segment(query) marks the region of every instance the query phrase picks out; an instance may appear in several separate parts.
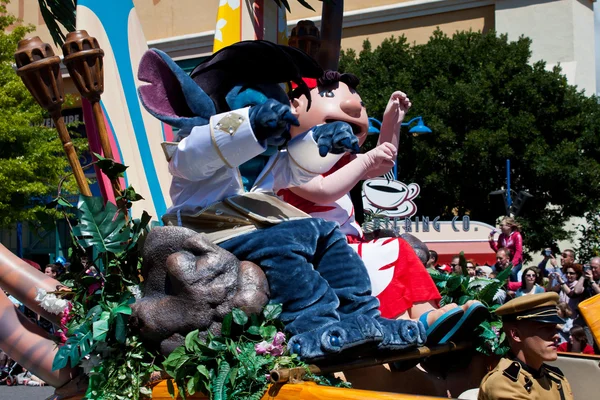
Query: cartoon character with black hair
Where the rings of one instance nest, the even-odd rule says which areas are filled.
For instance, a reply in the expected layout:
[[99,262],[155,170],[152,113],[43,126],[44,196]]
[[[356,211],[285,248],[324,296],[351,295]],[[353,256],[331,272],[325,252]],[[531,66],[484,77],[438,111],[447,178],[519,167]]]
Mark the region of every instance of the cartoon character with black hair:
[[[347,243],[337,224],[309,216],[277,198],[272,192],[274,187],[297,186],[330,169],[345,152],[358,152],[358,140],[349,125],[343,122],[333,122],[314,127],[290,140],[285,148],[279,151],[274,147],[285,141],[289,134],[288,126],[299,124],[291,112],[285,92],[279,84],[295,81],[310,99],[310,93],[300,77],[320,77],[323,72],[313,60],[299,50],[262,41],[239,42],[221,50],[197,67],[189,77],[165,54],[153,49],[145,54],[140,65],[139,79],[149,84],[139,87],[141,99],[148,111],[161,120],[181,129],[181,142],[165,146],[173,179],[171,190],[173,205],[163,219],[166,224],[184,226],[207,234],[210,239],[242,260],[254,262],[264,270],[269,284],[272,302],[283,304],[282,321],[293,336],[289,343],[290,349],[306,360],[315,360],[361,345],[376,345],[380,349],[400,349],[424,344],[424,327],[416,321],[382,319],[378,310],[379,301],[371,295],[369,278],[362,260]],[[245,170],[259,171],[245,175]]]
[[[360,226],[355,219],[354,207],[348,192],[362,180],[383,175],[391,170],[396,160],[401,124],[405,114],[412,104],[404,92],[396,91],[390,97],[383,118],[378,145],[373,149],[363,154],[346,154],[329,170],[317,176],[304,185],[286,188],[275,187],[276,194],[290,204],[314,217],[337,222],[352,248],[359,254],[366,265],[372,283],[372,294],[380,300],[380,311],[384,317],[418,320],[426,327],[428,345],[442,344],[452,341],[466,340],[474,334],[475,329],[488,314],[487,309],[480,302],[470,301],[461,306],[450,303],[439,309],[438,302],[441,297],[431,277],[407,241],[400,237],[380,237],[373,240],[366,239]],[[362,146],[366,138],[369,124],[366,109],[357,90],[359,80],[354,74],[326,71],[320,79],[305,78],[305,84],[310,88],[311,108],[303,87],[293,91],[291,97],[292,113],[298,118],[299,124],[290,128],[292,139],[314,126],[335,121],[349,125]]]

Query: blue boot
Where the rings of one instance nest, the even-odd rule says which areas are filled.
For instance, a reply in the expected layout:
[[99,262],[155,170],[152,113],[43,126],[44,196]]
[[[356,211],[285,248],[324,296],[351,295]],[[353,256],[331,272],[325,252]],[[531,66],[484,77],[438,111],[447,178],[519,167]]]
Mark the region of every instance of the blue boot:
[[375,319],[362,315],[358,315],[339,322],[334,323],[320,329],[295,335],[289,341],[288,346],[291,353],[297,354],[304,361],[313,361],[326,358],[329,355],[333,355],[360,346],[370,344],[374,347],[382,341],[384,336],[381,330],[381,326]]
[[421,322],[401,319],[393,320],[380,317],[374,318],[380,326],[383,334],[383,339],[378,347],[381,350],[400,350],[424,345],[426,338],[425,328]]

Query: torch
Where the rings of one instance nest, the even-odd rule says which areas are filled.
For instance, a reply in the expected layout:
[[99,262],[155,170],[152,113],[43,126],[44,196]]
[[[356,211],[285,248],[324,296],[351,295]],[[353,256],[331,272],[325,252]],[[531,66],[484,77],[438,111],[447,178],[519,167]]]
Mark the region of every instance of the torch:
[[[94,117],[98,130],[101,146],[105,157],[109,159],[114,160],[111,146],[110,145],[102,111],[100,103],[100,99],[104,89],[103,62],[104,51],[99,47],[96,38],[92,37],[84,30],[69,32],[63,45],[64,62],[80,94],[91,103]],[[118,178],[111,178],[111,183],[115,197],[121,196],[121,188]]]
[[17,67],[17,73],[21,78],[29,91],[42,108],[48,111],[54,122],[69,163],[74,175],[80,191],[82,195],[91,197],[92,195],[69,134],[61,114],[61,108],[64,101],[64,93],[62,77],[60,73],[60,58],[55,55],[50,45],[42,42],[38,36],[19,41],[15,56]]

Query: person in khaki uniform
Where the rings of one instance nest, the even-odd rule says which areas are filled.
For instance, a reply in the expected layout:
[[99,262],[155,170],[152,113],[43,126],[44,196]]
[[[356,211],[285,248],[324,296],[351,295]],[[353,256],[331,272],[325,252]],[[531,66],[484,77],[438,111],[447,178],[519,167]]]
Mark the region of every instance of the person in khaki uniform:
[[482,379],[477,400],[524,399],[555,400],[566,400],[573,399],[571,388],[567,380],[558,368],[543,363],[557,359],[557,345],[558,335],[557,324],[561,324],[565,321],[558,316],[556,307],[559,297],[556,292],[547,293],[524,296],[512,300],[497,309],[496,313],[502,317],[504,330],[508,338],[511,350],[507,356],[501,359],[498,365]]

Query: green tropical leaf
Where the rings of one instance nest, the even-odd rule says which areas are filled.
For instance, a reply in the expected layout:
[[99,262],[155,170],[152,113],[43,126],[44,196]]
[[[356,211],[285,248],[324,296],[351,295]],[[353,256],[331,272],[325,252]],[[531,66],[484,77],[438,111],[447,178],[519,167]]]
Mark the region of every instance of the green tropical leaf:
[[236,324],[241,326],[245,325],[248,321],[248,317],[245,312],[240,309],[236,308],[233,308],[232,311],[233,320]]
[[227,400],[227,388],[225,384],[229,374],[230,370],[230,366],[228,362],[224,360],[222,360],[219,366],[218,373],[211,386],[214,400]]
[[67,366],[68,362],[69,355],[71,351],[72,345],[70,344],[65,344],[59,348],[53,360],[52,367],[52,371],[56,371],[61,369]]
[[448,281],[446,287],[449,291],[452,291],[456,289],[461,286],[462,280],[461,276],[455,275],[453,275]]
[[59,47],[64,43],[66,36],[60,27],[59,23],[69,32],[76,30],[75,24],[76,20],[75,16],[76,4],[76,0],[38,0],[40,11],[45,23],[56,46]]
[[122,164],[118,163],[111,159],[107,159],[96,153],[92,153],[97,157],[96,166],[110,179],[114,179],[122,177],[124,173],[128,167]]
[[508,279],[511,273],[511,268],[506,268],[498,274],[497,275],[495,279],[501,282],[501,283],[505,283]]
[[263,326],[259,328],[260,335],[261,335],[263,339],[268,341],[272,340],[277,332],[277,328],[273,326]]
[[190,352],[197,352],[199,349],[198,345],[200,340],[199,337],[199,330],[197,329],[187,334],[185,338],[185,349]]
[[263,310],[263,315],[266,321],[271,321],[277,319],[280,315],[282,311],[282,304],[267,304]]
[[118,313],[114,320],[115,322],[115,339],[120,343],[125,343],[127,338],[128,329],[127,328],[128,315],[123,313]]
[[230,336],[233,319],[233,315],[234,314],[230,313],[224,317],[221,328],[221,334],[226,337]]
[[196,392],[197,384],[199,383],[200,379],[200,374],[197,372],[189,378],[189,379],[186,386],[187,392],[190,396],[194,394]]
[[105,341],[109,330],[109,325],[108,320],[100,319],[100,320],[93,323],[93,339],[96,341]]
[[102,253],[118,253],[123,251],[130,237],[130,232],[129,228],[125,223],[125,215],[119,211],[117,207],[111,202],[107,202],[105,207],[102,197],[92,197],[80,196],[78,207],[81,213],[79,224],[74,227],[74,232],[79,243],[84,247],[94,246],[96,250]]
[[131,307],[130,307],[127,305],[121,305],[115,308],[116,309],[111,310],[112,315],[121,314],[131,315],[132,311]]
[[168,379],[167,382],[167,386],[169,394],[173,397],[171,398],[175,398],[175,391],[172,379]]
[[311,9],[309,10],[315,11],[313,7],[307,2],[304,0],[298,0],[299,3],[306,8]]

